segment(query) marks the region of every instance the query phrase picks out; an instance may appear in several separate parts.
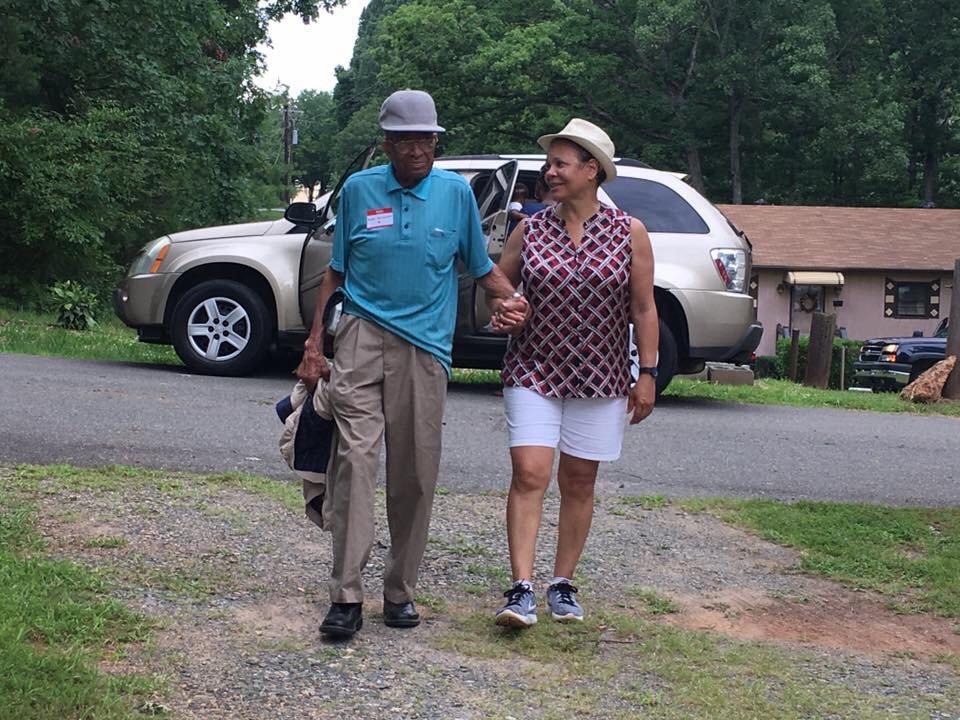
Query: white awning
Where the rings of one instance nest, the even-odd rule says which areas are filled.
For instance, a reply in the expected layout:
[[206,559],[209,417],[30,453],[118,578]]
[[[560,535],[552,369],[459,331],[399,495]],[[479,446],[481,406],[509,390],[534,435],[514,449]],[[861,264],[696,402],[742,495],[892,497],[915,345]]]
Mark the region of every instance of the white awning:
[[790,285],[811,285],[840,286],[844,285],[844,277],[842,273],[838,272],[802,271],[787,272],[785,282]]

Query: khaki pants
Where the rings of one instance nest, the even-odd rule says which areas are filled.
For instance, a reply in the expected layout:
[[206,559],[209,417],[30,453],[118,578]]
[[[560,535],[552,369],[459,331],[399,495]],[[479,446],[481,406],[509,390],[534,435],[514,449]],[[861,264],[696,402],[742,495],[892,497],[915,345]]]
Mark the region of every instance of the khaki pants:
[[350,603],[363,601],[361,573],[369,558],[374,540],[374,487],[379,466],[381,441],[386,440],[386,507],[391,541],[384,576],[384,598],[396,604],[413,600],[421,559],[425,549],[441,452],[442,419],[446,394],[447,376],[445,369],[433,356],[366,320],[353,316],[344,316],[336,334],[331,393],[332,408],[339,436],[330,485],[334,565],[330,585],[331,602]]

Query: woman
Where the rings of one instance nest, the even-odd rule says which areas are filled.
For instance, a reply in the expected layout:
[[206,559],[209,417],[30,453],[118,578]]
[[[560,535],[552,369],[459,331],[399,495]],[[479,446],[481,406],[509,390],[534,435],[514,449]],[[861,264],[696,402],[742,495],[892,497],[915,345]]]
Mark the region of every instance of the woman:
[[[533,576],[535,549],[545,492],[550,482],[555,449],[560,451],[557,479],[561,497],[554,575],[545,594],[553,619],[574,622],[584,619],[572,582],[592,521],[595,483],[600,462],[619,458],[627,416],[633,425],[653,412],[658,339],[658,321],[653,292],[653,256],[648,234],[639,220],[598,201],[597,187],[616,176],[613,143],[602,129],[582,119],[573,119],[560,133],[542,136],[537,142],[547,151],[546,179],[555,203],[520,223],[508,239],[499,265],[514,285],[522,283],[531,313],[525,322],[517,322],[516,313],[494,301],[494,327],[514,334],[504,359],[504,399],[513,472],[507,507],[507,531],[514,585],[505,593],[506,603],[496,614],[497,625],[527,627],[537,621]],[[633,322],[640,356],[640,375],[632,388],[628,354],[629,322]]]

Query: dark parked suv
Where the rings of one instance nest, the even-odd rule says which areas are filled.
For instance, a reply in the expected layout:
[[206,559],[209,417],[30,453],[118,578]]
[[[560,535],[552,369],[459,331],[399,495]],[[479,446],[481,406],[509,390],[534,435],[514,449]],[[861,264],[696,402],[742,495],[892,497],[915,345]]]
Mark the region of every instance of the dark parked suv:
[[875,390],[899,390],[937,362],[944,359],[949,323],[949,319],[945,317],[931,337],[918,336],[897,338],[893,337],[872,339],[865,342],[860,351],[859,359],[854,365],[854,380],[860,387],[869,387]]

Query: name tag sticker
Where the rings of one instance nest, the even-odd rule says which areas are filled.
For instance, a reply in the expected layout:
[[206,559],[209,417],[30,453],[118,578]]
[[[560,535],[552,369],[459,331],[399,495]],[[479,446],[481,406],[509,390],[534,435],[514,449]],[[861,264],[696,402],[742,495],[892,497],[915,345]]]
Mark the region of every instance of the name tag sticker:
[[367,211],[367,229],[375,229],[393,226],[394,225],[392,208],[382,208],[378,209],[372,209]]

